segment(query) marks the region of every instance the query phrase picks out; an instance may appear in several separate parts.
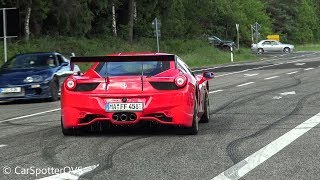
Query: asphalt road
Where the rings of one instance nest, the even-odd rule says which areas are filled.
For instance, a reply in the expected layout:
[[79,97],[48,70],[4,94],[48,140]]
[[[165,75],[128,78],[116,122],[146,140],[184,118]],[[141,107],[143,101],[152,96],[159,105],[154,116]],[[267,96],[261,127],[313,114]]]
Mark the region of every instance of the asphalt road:
[[217,77],[210,81],[210,106],[211,117],[209,124],[200,124],[200,132],[196,136],[177,135],[176,130],[160,128],[155,129],[107,132],[90,134],[76,137],[63,137],[60,128],[60,102],[36,102],[4,103],[0,104],[0,179],[35,179],[47,177],[53,178],[55,174],[70,170],[73,172],[60,175],[60,178],[71,179],[104,179],[219,179],[227,178],[232,179],[278,179],[319,179],[320,169],[319,113],[320,109],[320,52],[300,52],[291,54],[276,54],[262,61],[214,67],[210,70],[216,73]]

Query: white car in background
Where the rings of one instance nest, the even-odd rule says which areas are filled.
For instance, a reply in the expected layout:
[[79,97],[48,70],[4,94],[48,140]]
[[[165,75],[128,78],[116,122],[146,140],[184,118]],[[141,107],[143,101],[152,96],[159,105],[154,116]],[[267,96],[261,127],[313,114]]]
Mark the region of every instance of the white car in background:
[[257,52],[261,54],[261,53],[268,52],[280,52],[289,53],[293,52],[294,48],[294,45],[288,44],[283,44],[280,42],[273,40],[263,40],[256,44],[252,44],[251,50],[253,51],[251,52]]

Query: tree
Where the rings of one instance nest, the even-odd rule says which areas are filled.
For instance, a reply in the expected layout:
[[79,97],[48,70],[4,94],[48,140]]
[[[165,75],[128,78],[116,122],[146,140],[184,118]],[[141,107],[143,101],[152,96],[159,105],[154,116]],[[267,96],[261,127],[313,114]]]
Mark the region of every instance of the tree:
[[156,17],[162,22],[161,33],[161,38],[197,38],[206,35],[216,35],[226,39],[235,39],[236,35],[235,24],[240,24],[241,43],[251,44],[250,40],[251,32],[250,25],[257,22],[262,26],[260,32],[262,38],[271,33],[281,34],[281,39],[307,43],[320,40],[320,18],[320,1],[314,0],[245,0],[196,0],[192,1],[188,0],[169,0],[165,1],[157,0],[45,0],[0,0],[1,7],[19,7],[21,14],[21,30],[27,39],[33,36],[49,35],[54,36],[58,35],[65,36],[107,36],[111,35],[126,39],[131,43],[135,38],[146,37],[153,37],[152,21]]
[[273,33],[279,34],[283,37],[280,38],[285,40],[289,39],[289,40],[293,38],[292,34],[294,30],[295,28],[296,30],[296,25],[295,23],[297,14],[299,14],[298,7],[300,3],[301,0],[285,0],[281,1],[275,0],[267,0],[266,3],[266,11],[269,16],[272,20],[272,27]]
[[314,5],[314,1],[312,0],[301,0],[301,2],[298,8],[298,12],[296,22],[295,20],[295,25],[297,28],[293,30],[293,38],[296,42],[305,43],[312,42],[316,40],[314,35],[319,32],[319,19],[317,15],[317,10]]
[[186,33],[186,29],[185,22],[186,20],[184,15],[185,13],[185,9],[183,4],[183,0],[170,0],[166,1],[160,1],[158,4],[161,9],[160,10],[160,19],[162,22],[162,33],[163,37],[179,38],[183,37]]
[[100,1],[94,0],[88,0],[88,4],[89,10],[92,14],[91,28],[89,32],[87,34],[91,35],[92,36],[101,36],[108,35],[112,33],[112,20],[111,16],[112,12],[112,8],[116,9],[118,5],[117,4],[117,0],[98,0]]
[[29,28],[30,22],[29,24],[30,20],[31,12],[32,0],[29,0],[27,5],[26,12],[24,27],[25,36],[25,40],[28,41],[30,36],[30,26]]
[[129,43],[132,43],[133,41],[133,36],[134,20],[134,4],[135,4],[134,0],[129,0],[128,7],[128,30],[129,28],[128,33],[128,39]]
[[112,28],[113,36],[115,36],[116,38],[117,34],[117,27],[116,18],[115,5],[113,1],[112,3]]
[[268,34],[272,33],[271,18],[267,15],[266,11],[265,6],[261,1],[253,0],[241,1],[243,0],[237,0],[237,3],[234,10],[232,10],[236,13],[234,13],[235,22],[236,22],[240,24],[240,31],[242,44],[243,43],[248,45],[251,44],[251,25],[255,23],[256,22],[260,24],[261,25],[261,29],[259,30],[260,36],[261,39],[265,39]]
[[187,33],[189,37],[198,37],[204,34],[211,34],[215,32],[213,32],[217,27],[219,16],[217,12],[217,7],[216,9],[215,4],[217,2],[205,0],[207,1],[189,1],[185,0],[184,3],[185,11],[184,15],[186,20],[185,23]]
[[91,30],[92,26],[91,24],[93,20],[94,16],[92,12],[90,11],[89,6],[90,1],[86,0],[53,0],[53,5],[49,12],[48,18],[45,19],[44,33],[53,35],[76,36],[84,36]]

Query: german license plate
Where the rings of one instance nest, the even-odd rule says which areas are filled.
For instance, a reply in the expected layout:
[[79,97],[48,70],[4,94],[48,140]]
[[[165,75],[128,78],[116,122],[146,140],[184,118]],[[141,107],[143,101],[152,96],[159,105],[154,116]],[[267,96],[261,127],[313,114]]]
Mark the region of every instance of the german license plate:
[[21,91],[21,87],[14,87],[10,88],[0,88],[0,93],[20,93]]
[[142,111],[143,109],[143,103],[107,103],[106,106],[106,111]]

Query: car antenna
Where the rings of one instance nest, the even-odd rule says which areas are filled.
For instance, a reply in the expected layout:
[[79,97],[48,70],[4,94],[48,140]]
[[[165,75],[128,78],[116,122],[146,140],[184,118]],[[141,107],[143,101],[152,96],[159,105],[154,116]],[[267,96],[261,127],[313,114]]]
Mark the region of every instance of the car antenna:
[[141,62],[142,69],[141,78],[142,86],[142,90],[143,92],[144,83],[143,79],[144,73],[143,66],[143,62]]

